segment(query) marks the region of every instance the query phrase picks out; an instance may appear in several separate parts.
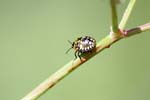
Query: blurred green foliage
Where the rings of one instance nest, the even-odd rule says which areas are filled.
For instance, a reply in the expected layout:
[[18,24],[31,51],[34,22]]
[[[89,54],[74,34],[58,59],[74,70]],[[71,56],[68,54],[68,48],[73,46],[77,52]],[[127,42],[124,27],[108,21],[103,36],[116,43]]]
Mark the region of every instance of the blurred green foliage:
[[[65,52],[71,46],[66,40],[74,41],[78,37],[88,35],[96,38],[97,41],[107,35],[110,29],[111,19],[110,8],[108,0],[0,0],[0,100],[18,100],[24,96],[49,76],[63,65],[72,59],[74,59],[73,51],[66,55]],[[149,58],[150,60],[149,30],[139,35],[120,41],[112,46],[111,48],[106,50],[99,54],[68,76],[49,91],[42,96],[39,100],[150,100],[150,65]],[[131,28],[149,22],[150,20],[149,6],[150,2],[149,0],[138,0],[128,22],[127,28]],[[119,17],[120,19],[129,0],[125,0],[127,1],[118,6]]]

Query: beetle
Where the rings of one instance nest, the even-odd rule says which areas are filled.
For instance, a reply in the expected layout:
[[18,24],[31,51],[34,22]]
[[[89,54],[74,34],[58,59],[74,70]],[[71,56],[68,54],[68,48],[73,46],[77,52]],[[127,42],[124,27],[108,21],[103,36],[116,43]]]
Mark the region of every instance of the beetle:
[[81,54],[92,52],[94,49],[95,51],[96,45],[96,41],[93,37],[87,36],[83,36],[85,37],[80,37],[76,39],[72,44],[72,42],[68,40],[68,42],[72,45],[71,48],[68,49],[66,53],[67,53],[71,50],[69,49],[74,49],[75,50],[74,54],[75,56],[75,60],[78,56],[81,60]]

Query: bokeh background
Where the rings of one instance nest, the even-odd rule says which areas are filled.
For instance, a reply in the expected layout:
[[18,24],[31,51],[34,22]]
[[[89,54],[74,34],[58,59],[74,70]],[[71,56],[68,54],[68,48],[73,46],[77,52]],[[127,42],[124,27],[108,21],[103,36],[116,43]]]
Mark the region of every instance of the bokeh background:
[[[71,46],[66,40],[74,41],[78,37],[88,35],[92,36],[98,41],[107,35],[110,30],[111,21],[109,1],[107,0],[0,0],[0,100],[19,100],[43,81],[50,75],[56,71],[69,61],[74,59],[74,52],[70,50],[69,54],[65,54],[66,50]],[[39,98],[39,100],[150,100],[150,38],[150,30],[141,34],[122,40],[115,44],[109,49],[105,50],[80,67]],[[150,21],[150,0],[138,0],[131,15],[126,28],[132,28]],[[120,20],[129,0],[126,0],[124,3],[118,6],[119,18]]]

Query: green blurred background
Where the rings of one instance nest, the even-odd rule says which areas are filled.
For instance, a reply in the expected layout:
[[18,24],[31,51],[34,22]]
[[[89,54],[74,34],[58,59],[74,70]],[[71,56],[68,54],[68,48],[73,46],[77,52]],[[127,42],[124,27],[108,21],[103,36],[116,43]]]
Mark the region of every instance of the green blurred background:
[[[43,81],[62,66],[72,59],[74,59],[74,52],[70,51],[66,56],[65,52],[71,46],[66,40],[74,41],[78,37],[88,35],[95,37],[97,41],[101,39],[107,35],[110,29],[111,20],[109,2],[108,0],[0,0],[0,100],[19,100]],[[42,96],[39,100],[150,100],[150,46],[149,44],[150,30],[139,35],[122,40],[115,44],[109,49],[102,52],[83,65],[60,82],[54,87]],[[132,28],[150,21],[150,0],[138,0],[128,22],[127,28]],[[129,0],[127,0],[122,5],[118,6],[119,18],[120,20]]]

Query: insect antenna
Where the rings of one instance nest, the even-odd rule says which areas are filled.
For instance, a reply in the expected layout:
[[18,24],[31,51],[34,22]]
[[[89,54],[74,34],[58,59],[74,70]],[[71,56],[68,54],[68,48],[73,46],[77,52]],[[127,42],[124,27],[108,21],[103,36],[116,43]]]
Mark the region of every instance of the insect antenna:
[[72,48],[73,47],[69,48],[66,52],[66,55]]
[[68,42],[72,45],[73,44],[69,39]]
[[[71,46],[66,52],[66,55],[72,48]],[[69,39],[68,42],[72,45],[73,44]]]

